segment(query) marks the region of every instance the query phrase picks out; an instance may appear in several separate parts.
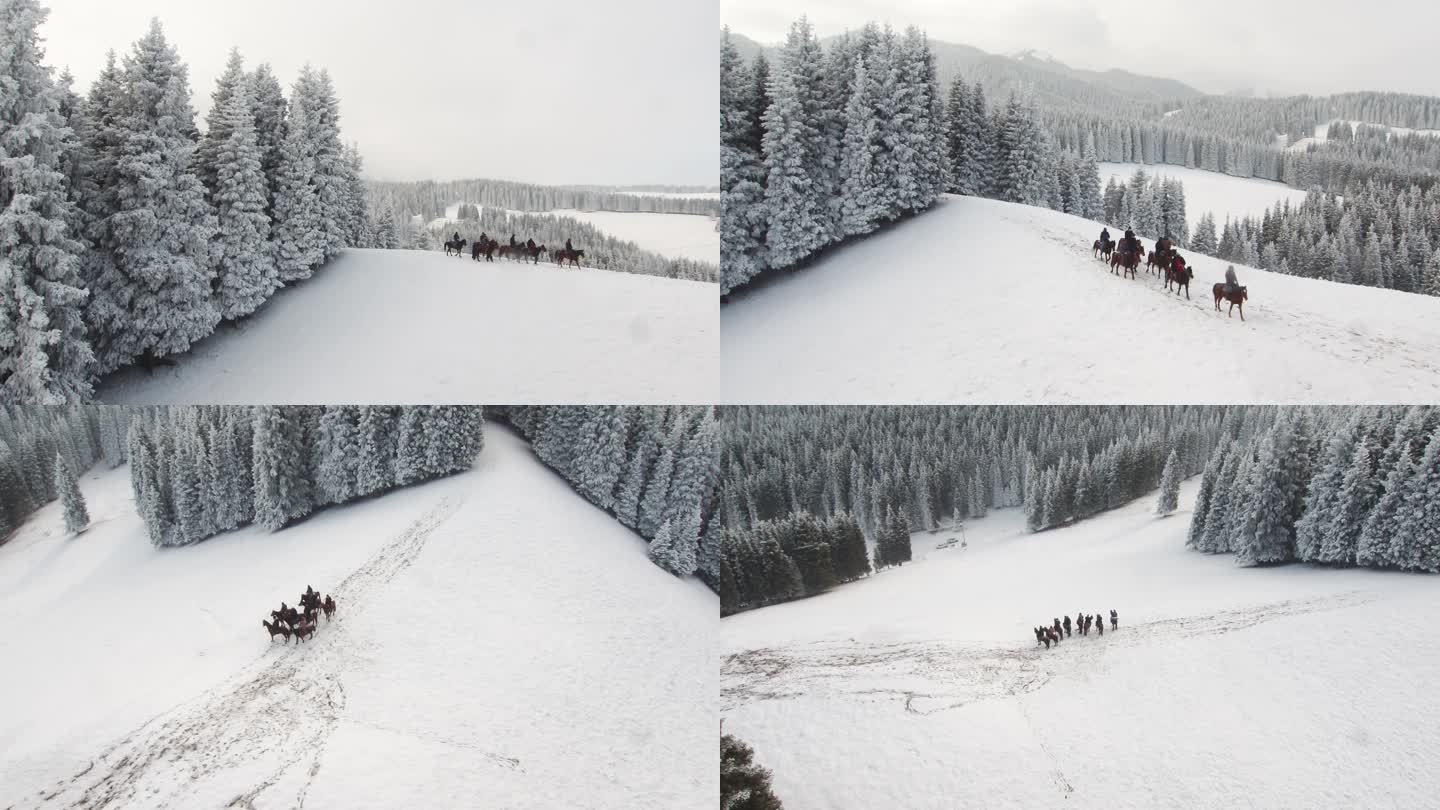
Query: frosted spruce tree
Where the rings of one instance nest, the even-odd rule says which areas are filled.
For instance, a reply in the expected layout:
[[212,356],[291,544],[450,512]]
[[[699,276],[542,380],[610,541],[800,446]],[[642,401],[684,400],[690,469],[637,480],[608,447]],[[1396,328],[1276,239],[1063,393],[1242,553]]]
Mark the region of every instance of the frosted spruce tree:
[[280,282],[285,283],[309,278],[315,268],[324,260],[323,242],[325,231],[320,219],[322,209],[316,193],[315,147],[310,119],[312,104],[303,94],[309,91],[310,83],[296,82],[286,123],[286,135],[281,145],[272,235]]
[[78,534],[88,526],[90,519],[84,497],[79,488],[75,473],[62,457],[57,454],[54,465],[54,486],[59,495],[63,508],[66,531],[72,534]]
[[844,138],[841,171],[842,178],[840,212],[842,233],[846,236],[862,235],[873,231],[882,219],[883,214],[875,203],[876,178],[874,172],[875,155],[883,146],[880,140],[877,122],[872,113],[874,102],[863,55],[855,60],[854,74],[851,80],[851,93],[845,112],[846,128]]
[[694,539],[687,540],[685,535],[698,535],[698,509],[693,512],[693,520],[682,520],[681,522],[695,525],[682,527],[672,520],[668,519],[660,526],[649,546],[649,557],[656,564],[667,571],[678,576],[687,576],[695,571],[697,562],[696,554],[697,544]]
[[229,115],[229,103],[237,87],[250,81],[244,70],[243,60],[237,48],[231,48],[226,67],[217,82],[216,89],[211,93],[212,104],[206,118],[206,131],[196,150],[195,163],[197,173],[207,189],[213,205],[218,187],[218,176],[220,164],[220,152],[226,144],[233,129],[233,122]]
[[274,220],[274,203],[280,188],[282,153],[281,147],[285,139],[286,127],[287,103],[281,86],[268,64],[260,64],[248,77],[251,83],[253,112],[255,121],[256,140],[261,154],[261,165],[267,181],[267,214]]
[[297,409],[279,406],[267,406],[255,409],[253,446],[254,514],[256,523],[272,531],[281,528],[295,518],[308,513],[314,506],[313,485],[309,478],[304,460],[309,449],[302,416]]
[[79,145],[61,113],[64,94],[41,61],[44,55],[38,30],[48,14],[35,0],[0,0],[0,139],[0,246],[0,398],[12,402],[52,405],[88,399],[93,352],[83,316],[87,296],[81,274],[83,244],[73,229],[81,223],[80,213],[68,195],[71,183],[66,173]]
[[1178,457],[1175,450],[1171,450],[1162,473],[1160,488],[1160,493],[1157,505],[1157,513],[1161,515],[1168,515],[1174,513],[1178,508],[1178,501],[1181,479]]
[[309,106],[306,122],[310,131],[309,136],[313,151],[314,171],[312,181],[318,203],[320,263],[340,254],[349,241],[355,215],[349,166],[339,130],[339,105],[332,80],[327,70],[314,72],[308,66],[302,71],[300,83],[309,82],[308,90],[301,92],[298,83],[295,97]]
[[267,194],[268,185],[262,166],[262,154],[254,127],[250,82],[239,62],[238,52],[232,52],[231,64],[220,81],[230,85],[216,91],[217,102],[225,105],[211,116],[225,137],[212,148],[209,171],[213,171],[212,201],[216,207],[219,231],[214,247],[217,259],[216,297],[222,319],[229,321],[242,318],[256,311],[280,285],[271,249]]
[[766,190],[768,266],[779,268],[787,267],[814,253],[827,244],[829,234],[828,203],[816,186],[815,177],[823,173],[819,89],[823,55],[808,20],[802,18],[793,25],[772,73],[769,88],[771,103],[764,116],[764,165],[767,173]]
[[124,61],[119,99],[105,102],[114,108],[101,111],[101,140],[114,139],[113,168],[103,187],[113,209],[96,225],[102,233],[95,243],[108,257],[98,277],[92,278],[90,316],[95,339],[98,370],[103,374],[135,360],[160,358],[187,350],[193,342],[210,334],[221,317],[212,299],[213,270],[210,244],[218,228],[192,163],[195,133],[186,69],[174,48],[167,43],[157,20]]

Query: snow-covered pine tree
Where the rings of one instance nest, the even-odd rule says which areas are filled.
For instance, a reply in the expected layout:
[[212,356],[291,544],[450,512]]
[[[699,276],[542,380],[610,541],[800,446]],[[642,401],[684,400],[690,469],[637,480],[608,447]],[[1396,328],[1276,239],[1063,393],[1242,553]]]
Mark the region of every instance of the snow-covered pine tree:
[[1392,539],[1392,554],[1401,568],[1431,572],[1440,571],[1440,429],[1431,434],[1423,456],[1411,479],[1407,482],[1405,508],[1398,518],[1399,525],[1396,534]]
[[[314,163],[313,181],[320,225],[319,242],[322,263],[340,254],[349,241],[353,216],[353,206],[350,200],[351,184],[347,160],[339,129],[339,105],[333,82],[327,70],[322,69],[312,74],[313,90],[295,95],[311,105],[307,119],[310,129]],[[306,81],[308,67],[302,70],[301,81]]]
[[66,531],[72,534],[77,534],[85,529],[90,519],[84,497],[79,488],[75,473],[62,457],[57,454],[54,466],[54,484],[62,502]]
[[679,526],[674,519],[667,519],[661,524],[649,546],[649,558],[662,568],[678,576],[687,576],[694,572],[696,567],[696,540],[685,540],[687,536],[698,537],[699,527],[699,513],[697,508],[693,513],[693,517],[686,515],[680,521],[691,525]]
[[669,498],[675,471],[675,463],[689,426],[689,418],[683,410],[677,410],[669,430],[662,443],[659,455],[646,482],[643,496],[640,503],[637,531],[644,537],[652,537],[668,514]]
[[255,409],[253,451],[255,522],[272,531],[281,528],[293,519],[311,511],[314,505],[313,485],[309,478],[306,459],[307,445],[301,414],[295,409],[279,406],[266,406]]
[[232,52],[231,63],[220,82],[230,82],[216,91],[217,102],[225,106],[211,113],[212,133],[218,128],[225,140],[213,143],[207,134],[206,144],[211,146],[207,171],[211,176],[211,199],[216,208],[219,231],[214,247],[217,260],[216,296],[222,320],[238,320],[254,312],[280,285],[270,241],[270,220],[268,214],[268,183],[263,170],[261,149],[254,126],[250,79],[243,71],[238,52]]
[[1344,471],[1332,520],[1321,528],[1321,544],[1313,559],[1318,562],[1342,565],[1355,565],[1357,557],[1358,544],[1368,516],[1375,506],[1380,494],[1380,486],[1376,479],[1375,450],[1371,438],[1363,434],[1355,445],[1348,467]]
[[114,204],[97,226],[104,234],[95,242],[110,259],[91,280],[90,318],[99,373],[111,371],[138,358],[158,358],[185,351],[195,341],[212,333],[221,316],[212,299],[213,267],[209,247],[218,227],[192,163],[195,146],[194,114],[190,102],[186,68],[166,39],[157,19],[125,60],[118,103],[112,129],[102,112],[102,139],[115,138],[113,173],[103,184],[104,193]]
[[274,205],[280,189],[281,181],[282,146],[286,133],[287,104],[281,85],[268,64],[261,63],[249,77],[252,87],[252,105],[255,122],[256,139],[261,153],[261,165],[267,181],[267,213],[273,221],[275,217]]
[[874,154],[883,146],[880,142],[878,124],[872,113],[874,102],[863,55],[856,59],[849,100],[845,112],[846,125],[841,165],[841,229],[844,236],[862,235],[873,231],[882,220],[883,213],[875,203],[877,177],[874,173]]
[[[313,105],[307,95],[312,89],[312,81],[299,81],[294,88],[286,121],[286,133],[280,148],[280,163],[278,169],[278,185],[273,206],[272,236],[280,281],[284,283],[308,278],[324,257],[323,244],[324,226],[320,220],[322,208],[316,194],[315,178],[316,174],[314,128],[310,116]],[[416,248],[421,250],[420,239],[425,229],[421,227],[416,237]]]
[[234,124],[229,115],[229,103],[236,87],[249,83],[250,79],[244,71],[243,60],[238,49],[232,47],[225,69],[217,81],[216,89],[212,93],[212,105],[206,117],[206,131],[197,148],[194,163],[198,175],[208,191],[212,205],[216,205],[215,196],[218,187],[218,175],[220,163],[220,152],[227,142]]
[[949,190],[953,193],[975,196],[979,194],[979,170],[976,162],[981,158],[979,146],[980,133],[975,121],[975,111],[969,85],[958,75],[952,82],[946,107],[947,127],[947,153],[951,168],[951,184]]
[[38,29],[49,13],[35,0],[5,0],[0,3],[0,147],[0,202],[0,242],[4,253],[0,263],[0,391],[8,402],[54,405],[87,399],[91,391],[89,373],[94,354],[83,315],[87,294],[81,272],[81,258],[85,246],[71,229],[83,222],[79,210],[67,194],[71,184],[66,171],[79,146],[61,113],[63,91],[52,81],[50,69],[41,64],[44,54]]
[[1177,452],[1172,449],[1169,454],[1161,478],[1160,493],[1157,505],[1157,513],[1163,516],[1171,514],[1178,509],[1178,499],[1181,480],[1181,474]]
[[767,174],[765,203],[769,218],[767,235],[768,265],[777,268],[789,267],[826,245],[829,235],[828,201],[820,196],[814,178],[821,173],[823,136],[819,114],[818,86],[824,56],[808,20],[803,17],[792,26],[777,64],[773,67],[768,88],[771,102],[764,116],[764,164]]

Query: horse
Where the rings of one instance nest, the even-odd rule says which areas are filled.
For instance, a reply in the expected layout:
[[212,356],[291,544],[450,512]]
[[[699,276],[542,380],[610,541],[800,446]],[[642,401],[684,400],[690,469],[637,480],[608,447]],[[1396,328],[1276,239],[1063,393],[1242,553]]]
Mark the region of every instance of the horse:
[[1216,283],[1213,287],[1213,293],[1216,311],[1220,311],[1220,304],[1223,299],[1230,302],[1229,316],[1233,317],[1234,310],[1238,305],[1243,323],[1244,319],[1243,304],[1248,298],[1248,288],[1244,286],[1238,287],[1235,291],[1227,292],[1225,283]]
[[482,255],[487,262],[493,262],[495,249],[499,246],[499,243],[492,239],[487,240],[478,240],[473,244],[472,255],[472,259],[478,261]]
[[1115,249],[1115,243],[1112,241],[1106,241],[1096,240],[1093,245],[1093,250],[1095,258],[1102,258],[1108,260]]
[[557,263],[563,267],[568,260],[573,263],[577,268],[581,267],[579,260],[585,256],[585,251],[581,249],[565,249],[561,248],[556,250],[553,254]]
[[1159,250],[1151,251],[1147,259],[1147,272],[1153,272],[1157,274],[1167,269],[1173,259],[1173,253],[1168,251],[1162,254]]
[[312,623],[303,623],[293,629],[293,633],[297,640],[297,643],[304,640],[307,636],[313,638],[315,631],[315,625]]
[[540,254],[548,252],[546,245],[540,244],[533,247],[526,245],[520,246],[519,249],[522,253],[522,261],[527,258],[531,259],[533,264],[538,264]]
[[1190,299],[1189,290],[1190,280],[1193,279],[1193,270],[1187,264],[1182,271],[1178,272],[1171,266],[1167,266],[1165,271],[1166,277],[1166,291],[1170,289],[1172,282],[1175,286],[1175,290],[1178,297],[1182,287],[1184,288],[1186,299]]
[[325,616],[328,621],[332,620],[336,608],[336,604],[332,597],[327,595],[324,600],[322,607]]
[[1118,267],[1123,268],[1122,277],[1127,275],[1133,279],[1136,275],[1136,270],[1139,264],[1140,257],[1145,254],[1144,247],[1137,247],[1135,252],[1116,252],[1111,256],[1110,263],[1113,275]]
[[282,636],[286,639],[287,644],[291,636],[291,630],[280,623],[278,620],[273,623],[262,620],[262,625],[266,628],[270,635],[271,644],[277,635]]
[[463,238],[457,241],[451,240],[446,240],[444,244],[445,254],[449,256],[452,250],[457,257],[462,257],[464,245],[468,244],[467,240]]

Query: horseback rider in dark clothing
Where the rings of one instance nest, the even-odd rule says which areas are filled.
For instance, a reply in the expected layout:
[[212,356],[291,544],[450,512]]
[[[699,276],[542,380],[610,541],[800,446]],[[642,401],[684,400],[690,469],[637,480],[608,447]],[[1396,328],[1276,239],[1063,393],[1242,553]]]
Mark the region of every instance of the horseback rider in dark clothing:
[[1118,614],[1116,610],[1110,609],[1110,614],[1112,630],[1113,631],[1118,629]]
[[1133,229],[1127,228],[1121,242],[1121,253],[1133,254],[1137,252],[1138,244]]
[[529,252],[534,253],[536,245],[532,237],[526,241],[526,245],[529,250]]
[[1071,619],[1068,615],[1063,618],[1063,626],[1066,636],[1068,637],[1072,635],[1072,623]]
[[1096,622],[1097,631],[1100,636],[1103,636],[1104,630],[1104,623],[1103,619],[1100,614],[1096,614],[1095,618]]
[[1238,279],[1234,266],[1230,264],[1227,268],[1225,275],[1225,292],[1227,295],[1237,292],[1239,288]]
[[509,246],[513,249],[516,245],[516,239],[513,231],[509,238]]
[[565,242],[565,249],[567,253],[573,252],[573,248],[571,242],[571,241],[568,237]]
[[454,234],[452,238],[452,242],[458,245],[461,239],[460,235],[457,230]]
[[1111,237],[1108,228],[1102,228],[1102,231],[1100,235],[1100,240],[1102,247],[1107,246],[1111,244]]

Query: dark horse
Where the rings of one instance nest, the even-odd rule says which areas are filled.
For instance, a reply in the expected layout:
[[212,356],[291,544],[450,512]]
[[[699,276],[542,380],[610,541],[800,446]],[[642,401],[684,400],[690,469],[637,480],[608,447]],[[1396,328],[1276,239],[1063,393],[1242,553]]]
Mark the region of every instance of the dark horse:
[[517,246],[516,251],[521,254],[521,262],[529,258],[533,264],[538,264],[540,254],[548,252],[547,246],[539,243],[532,248],[527,245],[521,245]]
[[1184,266],[1182,270],[1178,271],[1172,266],[1166,266],[1165,272],[1166,280],[1166,289],[1168,292],[1173,282],[1177,296],[1183,286],[1187,301],[1190,297],[1189,292],[1190,280],[1193,279],[1193,271],[1188,265]]
[[307,636],[313,638],[315,631],[315,624],[306,622],[298,625],[293,630],[297,643],[304,640]]
[[577,268],[581,267],[579,260],[585,256],[585,251],[578,249],[571,249],[559,248],[552,253],[557,263],[563,267],[567,261],[572,262]]
[[468,242],[463,238],[457,241],[451,240],[446,240],[444,246],[446,255],[448,255],[453,251],[457,257],[463,256],[463,248]]
[[1093,251],[1096,258],[1109,259],[1115,247],[1115,243],[1112,241],[1103,242],[1097,239],[1093,244]]
[[1163,253],[1160,251],[1156,250],[1150,252],[1147,262],[1147,271],[1154,272],[1158,275],[1159,273],[1168,269],[1174,257],[1173,252],[1167,252]]
[[1218,283],[1213,286],[1213,293],[1216,311],[1220,311],[1220,304],[1222,300],[1227,300],[1230,304],[1229,314],[1232,318],[1235,308],[1239,307],[1242,320],[1244,322],[1243,305],[1248,298],[1248,287],[1240,286],[1235,291],[1227,292],[1225,283]]
[[1140,259],[1145,253],[1144,247],[1137,246],[1136,252],[1116,252],[1111,256],[1110,263],[1112,270],[1112,274],[1116,272],[1116,267],[1123,268],[1122,277],[1126,275],[1135,278]]
[[336,609],[336,603],[330,595],[327,594],[322,605],[323,611],[327,621],[331,620]]
[[494,262],[493,255],[498,244],[494,239],[476,240],[472,246],[472,259],[478,261],[482,255],[487,262]]
[[278,621],[273,623],[262,620],[262,623],[270,634],[270,639],[273,644],[274,638],[278,635],[284,637],[288,644],[291,636],[291,630]]

